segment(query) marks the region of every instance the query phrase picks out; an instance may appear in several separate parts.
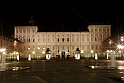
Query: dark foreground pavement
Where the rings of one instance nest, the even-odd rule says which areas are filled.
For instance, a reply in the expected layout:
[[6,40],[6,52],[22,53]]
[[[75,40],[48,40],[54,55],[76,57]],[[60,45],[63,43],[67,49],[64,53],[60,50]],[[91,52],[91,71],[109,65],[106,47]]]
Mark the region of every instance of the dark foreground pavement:
[[[81,59],[83,60],[42,60],[20,61],[16,62],[16,61],[11,62],[7,62],[6,65],[6,70],[4,71],[0,71],[0,83],[124,83],[121,79],[121,78],[123,75],[123,69],[108,69],[108,65],[110,65],[111,61],[109,60],[87,60]],[[116,62],[116,66],[123,66],[124,62],[124,61],[117,60]],[[90,67],[94,65],[95,68],[93,69]],[[1,67],[1,62],[0,64],[0,69]],[[18,69],[16,70],[11,70],[13,69]]]

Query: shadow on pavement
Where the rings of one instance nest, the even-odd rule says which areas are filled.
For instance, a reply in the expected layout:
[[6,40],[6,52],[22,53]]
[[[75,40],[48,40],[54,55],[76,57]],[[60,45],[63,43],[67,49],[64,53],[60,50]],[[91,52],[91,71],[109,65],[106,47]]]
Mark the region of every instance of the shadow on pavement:
[[107,77],[110,79],[118,83],[124,83],[124,81],[119,77]]

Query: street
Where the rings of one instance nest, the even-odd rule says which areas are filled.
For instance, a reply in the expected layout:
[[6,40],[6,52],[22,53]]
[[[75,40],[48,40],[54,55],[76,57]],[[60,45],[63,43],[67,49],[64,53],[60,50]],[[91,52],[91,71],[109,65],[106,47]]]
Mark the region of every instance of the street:
[[[101,83],[99,82],[106,83],[124,83],[121,78],[122,76],[123,78],[123,69],[108,69],[108,65],[110,65],[111,61],[112,60],[102,60],[88,59],[90,60],[84,59],[77,60],[71,59],[67,60],[62,59],[64,60],[29,60],[31,61],[26,60],[14,61],[6,62],[5,66],[6,70],[0,72],[0,83]],[[120,60],[116,60],[115,64],[116,64],[117,68],[119,66],[123,66],[124,62],[124,61]],[[0,63],[0,67],[1,69],[1,65]],[[93,67],[93,68],[90,67],[94,66]]]

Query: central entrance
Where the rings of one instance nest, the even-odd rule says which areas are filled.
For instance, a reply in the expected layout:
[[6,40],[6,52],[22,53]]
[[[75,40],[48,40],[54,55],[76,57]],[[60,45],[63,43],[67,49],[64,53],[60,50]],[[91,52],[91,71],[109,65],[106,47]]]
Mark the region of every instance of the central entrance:
[[61,52],[62,58],[65,58],[65,51],[63,51]]

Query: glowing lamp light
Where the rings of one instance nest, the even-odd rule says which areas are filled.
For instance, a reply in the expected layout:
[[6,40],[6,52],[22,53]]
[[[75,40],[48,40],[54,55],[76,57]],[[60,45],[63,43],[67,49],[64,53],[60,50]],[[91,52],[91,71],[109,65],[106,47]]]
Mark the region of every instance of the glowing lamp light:
[[68,51],[65,52],[68,53]]
[[95,58],[97,61],[98,57],[97,53],[95,53],[95,54]]
[[38,51],[40,48],[41,47],[37,47]]
[[124,66],[118,66],[118,69],[122,70],[123,68],[124,70]]
[[3,54],[6,54],[6,52],[3,52]]
[[51,55],[50,54],[46,54],[46,58],[48,61],[51,57]]
[[6,49],[5,48],[1,48],[0,51],[0,52],[4,52]]
[[42,54],[45,54],[45,51],[42,51]]
[[124,82],[124,77],[122,77],[121,78]]
[[93,69],[96,67],[92,66],[90,67]]
[[124,41],[124,38],[122,37],[121,36],[121,41]]
[[107,59],[109,59],[109,56],[107,52]]
[[17,60],[19,60],[19,53],[17,52],[14,53],[17,55]]
[[109,50],[105,51],[108,52],[109,52]]
[[16,45],[17,41],[15,39],[14,43],[14,47]]
[[83,49],[82,51],[81,49],[81,53],[84,53]]
[[121,53],[121,50],[119,50],[119,53]]
[[91,50],[91,53],[93,53],[93,50]]
[[30,50],[30,48],[27,49]]
[[35,51],[32,51],[32,54],[35,54]]
[[109,45],[110,44],[113,42],[109,41]]
[[75,59],[80,59],[80,54],[75,54]]
[[31,55],[29,53],[28,60],[31,60]]
[[124,46],[120,45],[118,45],[116,46],[120,49],[124,48]]

